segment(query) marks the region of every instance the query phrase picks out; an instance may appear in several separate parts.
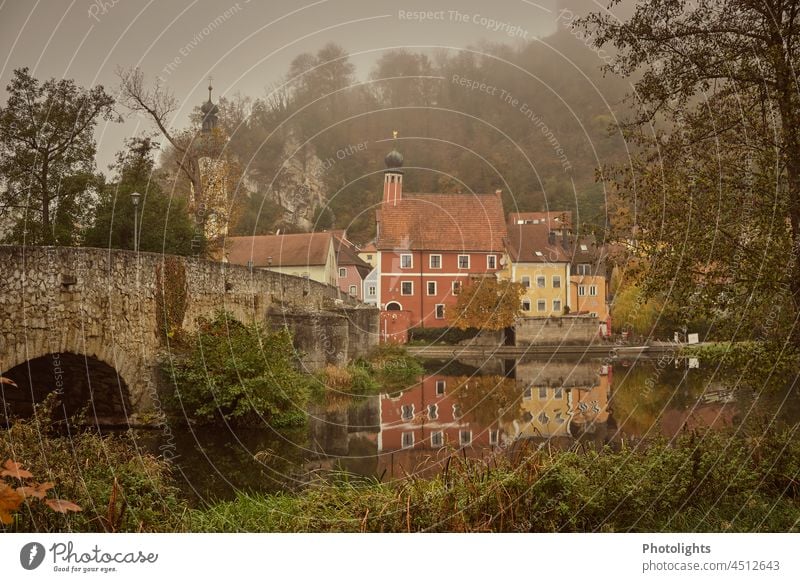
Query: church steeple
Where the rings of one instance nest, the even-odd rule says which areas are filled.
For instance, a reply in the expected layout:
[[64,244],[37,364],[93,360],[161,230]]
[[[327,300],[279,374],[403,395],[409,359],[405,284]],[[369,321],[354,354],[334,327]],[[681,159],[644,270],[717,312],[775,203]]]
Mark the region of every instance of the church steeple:
[[203,115],[202,128],[203,133],[209,133],[216,128],[218,121],[218,106],[213,103],[211,98],[213,87],[211,83],[211,79],[209,76],[208,97],[208,101],[201,106],[201,111]]
[[402,199],[402,187],[403,173],[402,169],[403,163],[403,157],[396,147],[396,143],[398,132],[394,130],[393,134],[394,142],[394,148],[386,155],[385,160],[386,169],[384,179],[384,187],[383,202],[396,206],[398,202]]

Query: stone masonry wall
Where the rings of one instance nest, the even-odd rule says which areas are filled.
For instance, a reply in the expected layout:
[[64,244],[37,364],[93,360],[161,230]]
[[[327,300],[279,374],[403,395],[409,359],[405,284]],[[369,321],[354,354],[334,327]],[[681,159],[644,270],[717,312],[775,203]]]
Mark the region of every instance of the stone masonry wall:
[[[134,411],[147,410],[155,396],[155,361],[160,350],[167,349],[158,333],[157,314],[157,271],[163,268],[165,255],[89,248],[0,246],[0,373],[34,358],[56,353],[73,353],[91,356],[113,367],[129,388],[131,406]],[[242,321],[264,321],[270,308],[298,309],[307,314],[345,309],[377,324],[378,312],[340,294],[338,289],[317,282],[267,271],[251,271],[245,267],[190,258],[174,257],[185,273],[187,302],[182,329],[193,331],[198,317],[212,315],[216,310],[225,309]],[[357,343],[362,347],[378,340],[366,336]],[[353,351],[346,347],[347,356]]]
[[600,319],[584,316],[567,316],[565,317],[527,318],[519,320],[515,328],[517,346],[540,345],[587,345],[601,341],[599,334]]

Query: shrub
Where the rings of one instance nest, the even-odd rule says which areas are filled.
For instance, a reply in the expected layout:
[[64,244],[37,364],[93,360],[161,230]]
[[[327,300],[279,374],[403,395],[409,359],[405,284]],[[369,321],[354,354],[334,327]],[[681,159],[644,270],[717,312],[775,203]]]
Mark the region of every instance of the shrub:
[[162,370],[171,377],[172,391],[164,399],[173,412],[181,411],[191,422],[208,423],[222,420],[238,424],[268,423],[274,427],[300,426],[306,422],[305,408],[311,389],[309,378],[298,371],[290,333],[286,330],[271,332],[256,324],[246,325],[231,318],[227,313],[219,312],[213,319],[201,321],[198,332],[189,337],[187,346],[162,363]]
[[141,452],[130,435],[104,436],[86,431],[60,436],[53,431],[50,421],[49,400],[45,400],[31,420],[18,420],[0,437],[0,458],[9,458],[22,465],[38,478],[46,480],[54,486],[48,493],[57,498],[70,500],[82,508],[79,512],[57,513],[44,503],[29,504],[14,515],[14,522],[4,527],[6,531],[22,532],[173,531],[179,529],[186,506],[178,500],[167,462]]

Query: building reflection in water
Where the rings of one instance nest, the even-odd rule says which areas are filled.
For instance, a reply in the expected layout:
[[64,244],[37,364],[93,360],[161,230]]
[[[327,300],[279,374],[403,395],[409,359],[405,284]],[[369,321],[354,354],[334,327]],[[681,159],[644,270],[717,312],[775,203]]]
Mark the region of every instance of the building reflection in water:
[[521,440],[571,442],[576,437],[603,432],[609,416],[608,405],[611,376],[610,367],[593,362],[522,362],[515,364],[508,375],[463,375],[429,374],[419,384],[401,393],[380,395],[380,429],[377,440],[379,473],[392,477],[440,470],[442,464],[456,449],[461,457],[480,458],[513,445]]

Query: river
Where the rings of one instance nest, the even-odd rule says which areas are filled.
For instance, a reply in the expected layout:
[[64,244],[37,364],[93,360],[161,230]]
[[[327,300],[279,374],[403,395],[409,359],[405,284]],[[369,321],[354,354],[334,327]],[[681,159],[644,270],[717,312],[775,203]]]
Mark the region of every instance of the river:
[[[615,361],[562,359],[488,360],[484,362],[425,361],[426,373],[416,385],[400,393],[337,400],[310,408],[307,429],[281,432],[268,428],[174,428],[171,446],[180,487],[194,503],[233,498],[239,490],[266,493],[295,490],[316,477],[331,479],[390,479],[438,472],[451,454],[479,457],[530,446],[619,446],[654,437],[671,438],[684,431],[735,429],[746,423],[767,430],[783,422],[794,423],[800,420],[800,399],[792,388],[744,389],[734,380],[722,380],[716,370],[702,368],[696,360],[664,358],[659,360]],[[154,432],[141,432],[139,442],[154,452],[165,443]]]

